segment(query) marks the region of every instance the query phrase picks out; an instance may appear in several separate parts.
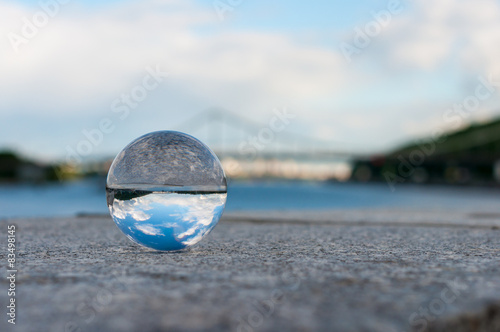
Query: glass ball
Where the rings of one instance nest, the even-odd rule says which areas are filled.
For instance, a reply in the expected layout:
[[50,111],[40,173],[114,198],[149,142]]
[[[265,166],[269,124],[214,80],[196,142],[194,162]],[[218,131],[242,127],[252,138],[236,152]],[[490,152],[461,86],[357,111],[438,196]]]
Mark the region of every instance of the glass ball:
[[223,212],[227,197],[227,187],[225,174],[218,158],[205,144],[190,135],[173,131],[160,131],[147,134],[133,141],[118,154],[111,165],[106,182],[107,204],[112,218],[121,231],[131,240],[145,247],[165,251],[180,250],[198,243],[216,226]]

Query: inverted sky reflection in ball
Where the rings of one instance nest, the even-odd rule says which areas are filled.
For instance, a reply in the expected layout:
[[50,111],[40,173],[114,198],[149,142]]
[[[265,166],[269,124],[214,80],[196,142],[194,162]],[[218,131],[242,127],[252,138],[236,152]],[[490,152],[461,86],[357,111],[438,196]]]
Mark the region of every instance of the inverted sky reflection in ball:
[[226,179],[220,162],[214,153],[204,144],[195,138],[183,133],[171,131],[159,131],[142,136],[131,143],[119,153],[113,162],[108,174],[107,183],[107,203],[112,217],[118,227],[128,238],[141,245],[158,250],[179,250],[196,244],[216,226],[223,212],[227,196]]

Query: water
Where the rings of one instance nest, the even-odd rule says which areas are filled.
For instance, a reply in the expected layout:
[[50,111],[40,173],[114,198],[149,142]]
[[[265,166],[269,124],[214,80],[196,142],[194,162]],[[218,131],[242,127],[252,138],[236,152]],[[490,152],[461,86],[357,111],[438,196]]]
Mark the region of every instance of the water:
[[179,250],[197,243],[213,229],[222,215],[227,197],[227,193],[210,193],[182,191],[178,192],[168,191],[154,191],[118,189],[107,189],[107,201],[110,212],[116,224],[129,239],[141,245],[158,250]]
[[[444,210],[462,210],[480,212],[498,212],[500,208],[500,189],[494,188],[400,185],[393,193],[385,183],[332,183],[297,181],[234,181],[229,184],[225,212],[264,210],[308,210],[371,209]],[[106,204],[105,181],[101,178],[90,178],[84,180],[58,184],[30,185],[0,184],[0,219],[22,217],[46,217],[73,216],[77,214],[110,214]]]

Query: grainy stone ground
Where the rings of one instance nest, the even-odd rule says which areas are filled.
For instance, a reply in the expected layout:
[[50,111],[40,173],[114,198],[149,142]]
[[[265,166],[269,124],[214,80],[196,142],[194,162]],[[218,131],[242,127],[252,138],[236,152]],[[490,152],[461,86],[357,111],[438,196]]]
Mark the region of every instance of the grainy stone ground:
[[1,320],[0,331],[52,332],[83,331],[322,331],[500,331],[500,313],[498,307],[500,296],[500,215],[457,212],[352,211],[344,212],[227,214],[210,236],[193,249],[176,253],[159,253],[137,246],[124,237],[109,217],[99,216],[54,219],[0,220],[2,275],[6,276],[6,243],[7,225],[17,224],[17,233],[16,326],[7,323],[8,280],[4,277],[0,283]]

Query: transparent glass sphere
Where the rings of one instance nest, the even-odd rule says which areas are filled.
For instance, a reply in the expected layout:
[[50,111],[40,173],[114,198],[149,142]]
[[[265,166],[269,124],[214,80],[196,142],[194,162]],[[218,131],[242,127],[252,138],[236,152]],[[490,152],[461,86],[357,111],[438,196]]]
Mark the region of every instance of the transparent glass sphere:
[[158,250],[179,250],[196,244],[216,226],[223,212],[227,196],[226,178],[220,162],[215,154],[203,143],[190,135],[173,131],[160,131],[147,134],[133,141],[116,156],[108,173],[106,190],[108,208],[115,223],[128,238],[141,245]]

